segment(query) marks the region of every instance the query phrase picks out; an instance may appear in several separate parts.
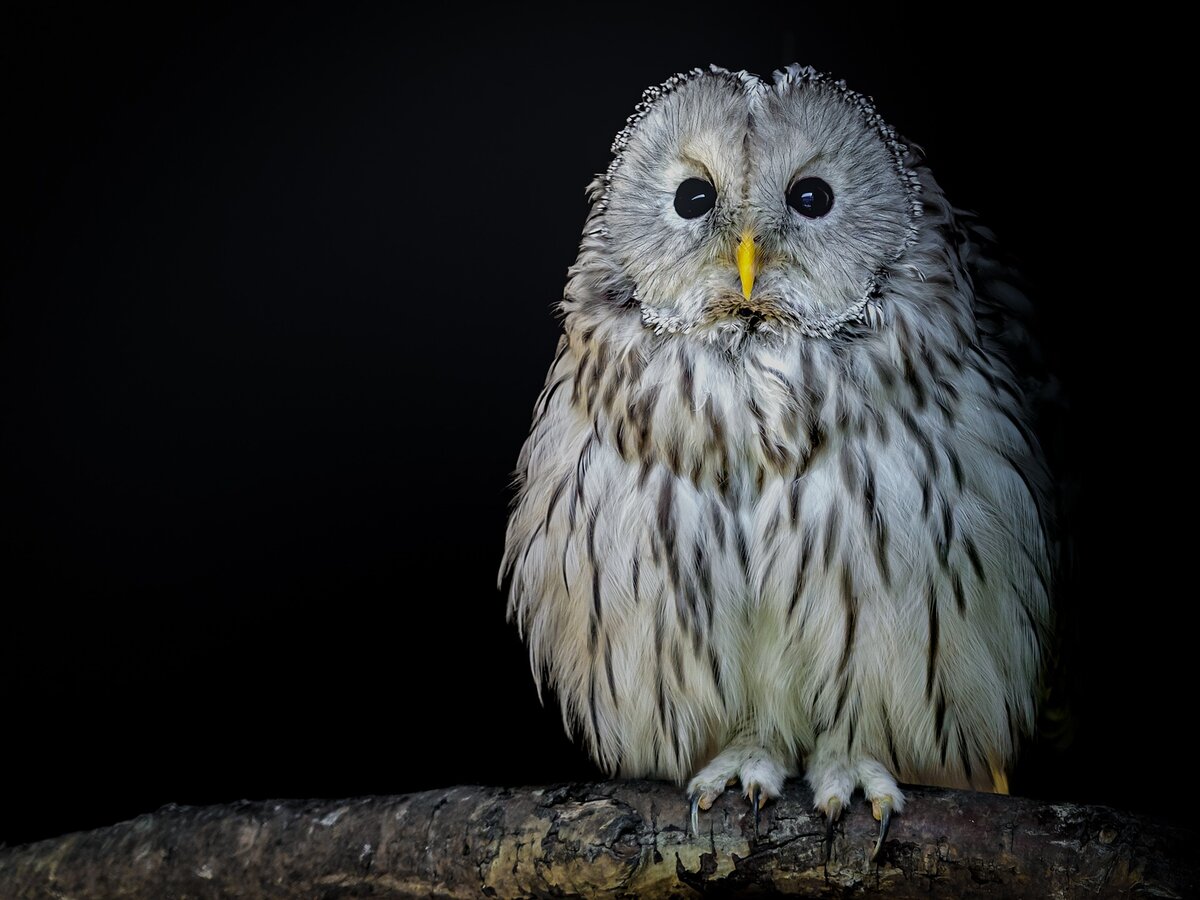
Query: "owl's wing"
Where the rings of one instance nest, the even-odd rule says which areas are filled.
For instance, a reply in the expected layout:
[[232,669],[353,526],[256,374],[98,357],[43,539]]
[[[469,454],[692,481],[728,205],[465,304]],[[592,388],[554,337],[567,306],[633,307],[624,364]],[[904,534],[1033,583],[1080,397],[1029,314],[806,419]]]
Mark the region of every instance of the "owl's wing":
[[1050,469],[1052,496],[1047,498],[1056,544],[1053,549],[1055,626],[1046,672],[1033,753],[1066,750],[1074,733],[1070,699],[1075,693],[1071,656],[1077,644],[1077,622],[1072,595],[1071,509],[1079,486],[1071,467],[1070,436],[1070,411],[1063,385],[1056,376],[1054,355],[1046,351],[1048,326],[1031,296],[1034,291],[1018,270],[1015,260],[1000,247],[994,235],[973,213],[955,210],[955,241],[974,286],[975,316],[980,343],[992,358],[1006,361],[1023,401],[1025,417]]

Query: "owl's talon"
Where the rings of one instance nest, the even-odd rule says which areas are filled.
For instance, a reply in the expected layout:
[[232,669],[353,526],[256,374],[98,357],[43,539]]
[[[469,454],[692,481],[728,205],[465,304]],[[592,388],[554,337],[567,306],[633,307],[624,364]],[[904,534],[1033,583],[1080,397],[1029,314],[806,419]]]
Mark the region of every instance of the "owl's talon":
[[892,798],[884,796],[872,799],[872,811],[874,818],[880,822],[880,830],[875,846],[870,858],[872,862],[876,861],[881,850],[889,829],[893,806]]
[[762,806],[762,791],[760,786],[756,784],[752,786],[751,799],[751,803],[753,808],[754,822],[754,835],[757,840],[759,834],[760,814]]
[[699,836],[698,825],[698,813],[701,796],[698,792],[690,794],[690,823],[691,833],[695,836]]
[[825,852],[824,862],[828,863],[832,855],[832,850],[835,825],[840,816],[842,809],[842,801],[836,797],[830,797],[825,804],[826,821]]
[[839,819],[843,808],[842,800],[835,796],[829,798],[826,802],[824,809],[830,826]]

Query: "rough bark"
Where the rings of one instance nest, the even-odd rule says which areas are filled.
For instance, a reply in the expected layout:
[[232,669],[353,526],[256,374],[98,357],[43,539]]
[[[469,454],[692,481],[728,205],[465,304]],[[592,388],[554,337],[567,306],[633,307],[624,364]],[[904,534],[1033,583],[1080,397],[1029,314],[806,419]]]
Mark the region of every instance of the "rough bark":
[[516,789],[466,786],[400,796],[330,801],[266,801],[202,808],[173,806],[112,826],[0,851],[0,898],[338,898],[592,896],[679,897],[780,892],[818,897],[1035,897],[1198,896],[1197,833],[1108,809],[947,790],[911,789],[906,813],[895,817],[878,865],[868,860],[877,827],[864,800],[855,801],[835,830],[831,857],[826,863],[825,826],[799,783],[763,810],[757,840],[747,802],[731,791],[700,819],[700,836],[689,835],[687,807],[680,789],[659,782],[631,781]]

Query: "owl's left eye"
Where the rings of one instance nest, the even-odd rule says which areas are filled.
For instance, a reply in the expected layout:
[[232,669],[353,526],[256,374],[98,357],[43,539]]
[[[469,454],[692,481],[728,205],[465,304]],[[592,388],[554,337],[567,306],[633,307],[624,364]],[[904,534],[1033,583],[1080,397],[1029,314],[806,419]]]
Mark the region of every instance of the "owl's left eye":
[[790,207],[802,216],[809,218],[817,218],[826,215],[832,207],[834,198],[832,190],[826,182],[817,177],[805,177],[794,183],[787,193],[787,202]]
[[678,215],[686,219],[698,218],[710,211],[715,205],[717,193],[714,186],[701,178],[688,178],[681,183],[677,189],[674,201],[674,208]]

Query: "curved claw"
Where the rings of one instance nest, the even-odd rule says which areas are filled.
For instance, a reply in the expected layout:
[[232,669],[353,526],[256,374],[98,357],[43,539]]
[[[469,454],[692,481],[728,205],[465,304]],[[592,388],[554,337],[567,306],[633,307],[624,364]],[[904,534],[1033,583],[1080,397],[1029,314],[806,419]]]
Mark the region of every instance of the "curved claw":
[[880,823],[879,834],[875,846],[870,858],[872,862],[877,860],[888,832],[893,808],[893,803],[891,797],[883,797],[872,800],[872,811],[874,816]]
[[700,792],[690,795],[690,823],[691,831],[694,836],[698,836],[698,813],[700,798]]
[[759,834],[760,814],[761,806],[761,787],[757,784],[752,788],[751,802],[753,807],[754,821],[754,835],[757,840]]
[[827,801],[826,806],[827,824],[825,842],[825,860],[826,864],[831,859],[834,834],[834,827],[836,822],[840,816],[842,809],[842,804],[839,798],[833,797]]

